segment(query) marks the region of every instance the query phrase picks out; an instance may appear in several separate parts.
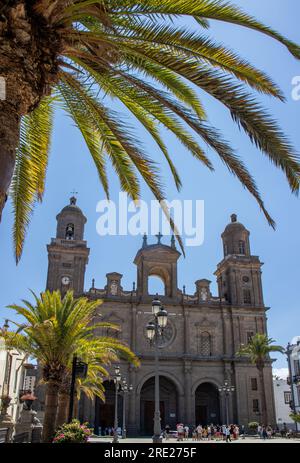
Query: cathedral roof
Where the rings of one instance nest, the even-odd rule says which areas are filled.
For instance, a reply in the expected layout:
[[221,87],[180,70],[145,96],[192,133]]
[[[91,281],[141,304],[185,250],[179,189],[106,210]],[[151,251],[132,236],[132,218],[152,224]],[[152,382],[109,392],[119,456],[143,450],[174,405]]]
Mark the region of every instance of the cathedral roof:
[[142,246],[138,251],[134,260],[135,264],[137,262],[137,258],[142,255],[145,256],[147,255],[152,256],[156,255],[157,257],[157,251],[163,251],[167,252],[169,256],[174,255],[176,256],[176,261],[181,254],[177,249],[176,249],[174,236],[171,237],[171,245],[166,245],[161,243],[162,234],[158,233],[160,234],[156,235],[158,241],[154,244],[148,244],[147,239],[147,235],[145,234],[143,238],[143,242]]
[[80,214],[83,216],[85,216],[84,215],[81,209],[76,205],[76,201],[77,201],[76,197],[72,196],[70,199],[70,203],[63,208],[60,213],[61,214],[67,212],[75,213]]
[[231,222],[226,226],[224,232],[222,233],[235,233],[238,231],[247,231],[246,227],[241,223],[237,221],[237,216],[236,214],[232,214],[231,217]]

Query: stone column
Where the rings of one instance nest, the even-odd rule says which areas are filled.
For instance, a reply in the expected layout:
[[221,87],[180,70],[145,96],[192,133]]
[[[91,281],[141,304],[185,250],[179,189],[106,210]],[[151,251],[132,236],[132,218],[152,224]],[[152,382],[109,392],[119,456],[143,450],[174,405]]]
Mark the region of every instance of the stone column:
[[137,418],[137,408],[140,408],[136,406],[138,401],[140,401],[140,397],[137,393],[136,389],[137,385],[136,376],[136,372],[132,366],[129,366],[129,384],[133,385],[133,390],[129,393],[128,393],[126,398],[127,400],[127,435],[129,436],[136,435],[139,430],[140,424],[139,416]]
[[12,435],[14,430],[15,423],[12,418],[11,416],[6,413],[1,413],[0,416],[0,428],[6,428],[8,429],[6,437],[6,443],[10,443],[12,439]]
[[194,424],[193,416],[192,411],[192,399],[191,382],[192,366],[191,362],[185,361],[184,362],[184,416],[182,421],[190,426]]

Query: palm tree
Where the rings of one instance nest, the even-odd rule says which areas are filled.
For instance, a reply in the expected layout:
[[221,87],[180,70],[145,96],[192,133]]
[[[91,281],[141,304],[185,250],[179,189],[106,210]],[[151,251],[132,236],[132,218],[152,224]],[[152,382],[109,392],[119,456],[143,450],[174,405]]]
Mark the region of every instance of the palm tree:
[[[0,100],[1,143],[0,148],[0,216],[10,184],[15,219],[14,236],[16,261],[21,256],[25,234],[35,202],[43,197],[53,121],[53,109],[58,106],[70,115],[81,132],[94,162],[105,193],[109,198],[109,188],[105,160],[110,160],[120,180],[122,189],[135,199],[139,198],[140,190],[138,172],[145,181],[168,216],[163,189],[157,166],[138,142],[142,137],[134,135],[125,117],[110,108],[111,99],[117,99],[145,129],[157,144],[169,164],[177,189],[181,187],[180,177],[158,127],[165,127],[177,137],[183,146],[205,166],[213,171],[212,163],[194,134],[217,153],[229,170],[236,176],[255,198],[270,224],[275,225],[265,207],[254,180],[244,163],[218,131],[209,124],[204,107],[194,87],[205,92],[220,102],[257,147],[278,167],[285,173],[291,190],[298,193],[300,167],[299,158],[276,122],[254,98],[251,90],[284,100],[283,94],[270,77],[233,51],[206,35],[210,20],[222,21],[249,28],[267,35],[284,45],[295,58],[300,59],[300,47],[237,7],[222,0],[58,0],[10,0],[1,4],[0,49],[0,75],[6,81],[6,100]],[[183,24],[186,17],[193,18],[195,26],[193,30]],[[169,216],[172,227],[177,235],[176,227]],[[108,104],[103,96],[109,97]]]
[[277,352],[284,353],[285,351],[284,347],[277,345],[272,344],[275,342],[272,338],[270,338],[265,334],[256,333],[250,340],[247,345],[242,345],[236,355],[250,357],[251,362],[256,365],[257,371],[258,369],[260,387],[261,397],[261,403],[262,419],[264,424],[267,425],[268,423],[267,405],[265,392],[264,377],[264,370],[265,364],[271,352]]
[[[87,378],[76,378],[75,386],[74,409],[74,417],[78,416],[76,410],[80,397],[82,393],[92,400],[97,395],[103,402],[105,399],[103,383],[104,379],[109,377],[109,373],[105,367],[113,362],[117,362],[120,356],[124,356],[123,351],[124,347],[121,343],[121,351],[118,356],[117,353],[119,346],[119,341],[114,338],[109,338],[101,336],[87,342],[83,342],[77,349],[77,353],[83,362],[88,364]],[[58,407],[56,419],[56,428],[66,422],[68,417],[70,394],[71,373],[72,363],[71,360],[59,389],[58,400]],[[110,323],[110,328],[115,326]]]
[[101,346],[100,355],[106,350],[113,353],[116,359],[121,354],[134,364],[138,365],[138,360],[127,346],[113,338],[103,338],[93,339],[95,328],[104,327],[116,329],[116,326],[108,323],[102,323],[92,324],[96,310],[102,302],[98,300],[90,302],[85,296],[78,299],[73,299],[73,293],[69,290],[62,299],[59,291],[45,291],[39,298],[33,293],[35,301],[34,305],[23,299],[23,306],[15,305],[8,306],[26,319],[26,323],[18,324],[18,329],[16,333],[6,333],[6,340],[9,346],[16,347],[37,359],[42,370],[42,380],[46,384],[45,399],[45,412],[43,426],[43,442],[51,442],[55,430],[58,401],[58,393],[69,367],[74,354],[81,351],[84,347],[88,351],[89,345],[92,352],[97,356],[97,345]]
[[74,411],[74,417],[78,417],[78,408],[80,399],[84,394],[88,399],[93,400],[98,396],[102,402],[105,402],[105,388],[103,382],[105,378],[109,378],[109,373],[107,372],[103,376],[103,371],[99,371],[96,365],[91,364],[89,367],[88,373],[86,378],[78,378],[76,382],[75,388],[76,390],[75,394]]

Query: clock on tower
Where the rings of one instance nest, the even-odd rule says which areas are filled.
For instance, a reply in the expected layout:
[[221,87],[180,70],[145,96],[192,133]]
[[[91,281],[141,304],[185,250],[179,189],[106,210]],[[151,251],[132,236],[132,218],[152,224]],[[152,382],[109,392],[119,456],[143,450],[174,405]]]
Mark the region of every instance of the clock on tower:
[[74,295],[78,296],[82,294],[84,290],[84,280],[86,265],[88,263],[89,249],[84,238],[84,227],[86,219],[80,208],[76,204],[76,197],[70,198],[70,204],[63,208],[61,212],[57,215],[57,229],[56,236],[47,247],[48,253],[48,264],[47,289],[52,291],[58,289],[63,293],[70,289],[74,290]]

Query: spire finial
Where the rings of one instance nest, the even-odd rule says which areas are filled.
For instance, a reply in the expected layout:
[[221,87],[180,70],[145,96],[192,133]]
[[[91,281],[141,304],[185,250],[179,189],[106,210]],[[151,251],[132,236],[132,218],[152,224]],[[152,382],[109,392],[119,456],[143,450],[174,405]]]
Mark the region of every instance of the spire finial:
[[79,192],[75,191],[75,188],[71,193],[72,197],[71,195],[70,201],[70,205],[76,205],[76,203],[77,199],[75,195],[79,194],[77,193]]
[[148,234],[144,233],[143,238],[143,242],[142,246],[143,248],[147,247],[147,235]]
[[95,285],[95,280],[93,277],[92,282],[92,289],[94,289]]
[[156,235],[154,236],[156,236],[158,241],[157,240],[157,244],[161,244],[161,239],[163,236],[159,230],[159,233]]
[[232,223],[237,222],[237,216],[235,213],[231,215],[231,221]]
[[173,234],[172,233],[171,240],[171,247],[174,249],[176,249],[175,238]]

